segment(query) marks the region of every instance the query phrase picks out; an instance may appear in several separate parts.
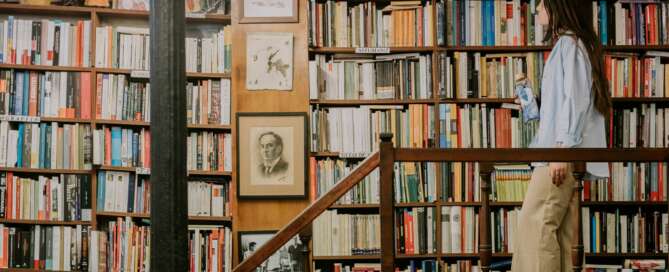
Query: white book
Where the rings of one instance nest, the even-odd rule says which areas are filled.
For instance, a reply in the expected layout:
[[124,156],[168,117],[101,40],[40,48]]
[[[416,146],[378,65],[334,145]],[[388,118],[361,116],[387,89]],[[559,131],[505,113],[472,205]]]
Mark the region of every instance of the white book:
[[231,144],[232,138],[230,134],[225,134],[223,141],[224,147],[224,171],[232,171],[232,149]]
[[627,215],[620,215],[620,252],[623,253],[628,253],[628,249],[627,245],[628,241],[628,237],[627,233],[628,233]]
[[451,232],[450,230],[451,236],[451,253],[459,253],[463,252],[461,246],[461,231],[462,215],[461,211],[462,207],[458,206],[452,206],[450,216],[451,214]]
[[442,243],[441,247],[442,249],[442,253],[452,253],[451,246],[451,215],[450,217],[451,207],[441,207],[441,223],[442,239]]
[[309,98],[312,99],[318,99],[318,66],[316,60],[312,60],[314,61],[309,61],[309,90],[310,90],[309,94],[310,94]]
[[107,67],[107,47],[108,27],[96,27],[96,38],[95,59],[95,67]]
[[70,271],[71,269],[71,261],[70,263],[72,251],[71,253],[72,235],[71,228],[69,227],[64,227],[63,230],[63,249],[62,253],[63,261],[63,270],[66,271]]
[[98,267],[99,259],[99,248],[98,250],[99,236],[100,232],[91,230],[89,232],[90,238],[88,254],[89,252],[89,259],[88,272],[99,272],[99,265]]
[[653,148],[656,147],[656,133],[657,125],[656,127],[657,116],[656,112],[657,112],[655,103],[651,103],[650,106],[649,112],[646,114],[650,116],[650,120],[647,119],[649,118],[645,118],[649,125],[649,126],[648,141],[647,147]]
[[63,262],[61,254],[64,250],[64,245],[62,237],[61,239],[62,234],[63,226],[54,226],[52,229],[53,232],[52,237],[52,252],[53,266],[53,270],[63,270]]
[[85,68],[86,67],[90,66],[90,44],[91,30],[92,26],[90,20],[87,20],[83,21],[83,47],[82,45],[83,55],[82,64]]
[[211,209],[212,216],[224,216],[224,204],[225,206],[224,199],[225,197],[224,186],[219,184],[212,184],[212,188],[211,203],[212,208]]

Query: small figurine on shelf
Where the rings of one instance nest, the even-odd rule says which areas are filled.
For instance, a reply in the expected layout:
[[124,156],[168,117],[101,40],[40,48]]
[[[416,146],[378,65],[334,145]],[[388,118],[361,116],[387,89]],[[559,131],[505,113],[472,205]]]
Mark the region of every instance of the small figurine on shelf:
[[533,120],[539,119],[539,108],[535,96],[531,87],[523,72],[516,75],[515,93],[520,103],[522,111],[524,123]]

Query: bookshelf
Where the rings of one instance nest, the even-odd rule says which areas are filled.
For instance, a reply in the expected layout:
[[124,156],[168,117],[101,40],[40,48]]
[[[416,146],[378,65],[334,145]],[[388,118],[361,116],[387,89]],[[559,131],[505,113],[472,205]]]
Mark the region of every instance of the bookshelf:
[[[358,10],[348,14],[351,28],[339,30],[337,24],[347,20],[336,21],[333,19],[326,24],[330,29],[322,28],[323,21],[329,20],[325,15],[325,5],[332,4],[330,11],[334,14],[342,9],[352,10],[367,3],[371,3],[377,6],[365,6],[370,10],[389,4],[376,1],[346,1],[347,5],[325,1],[310,1],[309,53],[311,62],[310,71],[311,90],[309,100],[312,112],[312,125],[311,129],[317,136],[345,138],[349,136],[334,136],[326,133],[328,128],[313,124],[322,120],[332,123],[331,115],[321,115],[321,111],[326,111],[339,108],[367,108],[380,111],[392,107],[407,111],[410,105],[421,105],[430,106],[434,111],[433,119],[428,119],[428,129],[433,131],[433,142],[418,147],[443,147],[439,142],[445,131],[439,118],[439,107],[443,104],[454,104],[458,107],[484,105],[489,108],[501,108],[514,101],[510,98],[470,97],[459,97],[454,85],[451,96],[444,96],[440,89],[444,88],[440,76],[447,72],[440,68],[440,55],[448,56],[453,65],[453,55],[457,53],[478,54],[482,56],[491,55],[546,54],[551,50],[551,46],[531,43],[524,45],[495,45],[453,44],[452,27],[449,23],[451,13],[445,12],[444,21],[431,20],[437,17],[440,8],[448,9],[450,1],[428,0],[419,2],[424,6],[430,6],[431,10],[423,13],[426,17],[432,11],[432,16],[427,22],[432,23],[431,32],[434,44],[425,46],[399,47],[383,45],[368,45],[377,41],[378,36],[365,35],[376,31],[372,28],[380,26],[366,24],[381,17],[381,13],[370,15]],[[431,55],[431,76],[432,85],[431,96],[427,98],[416,98],[398,99],[396,93],[394,97],[379,98],[363,94],[370,85],[340,85],[349,79],[342,80],[336,73],[346,74],[350,71],[343,68],[329,68],[340,62],[365,63],[378,57],[395,54],[410,54]],[[645,211],[667,213],[667,199],[660,201],[583,201],[582,206],[590,209],[632,211],[639,209]],[[436,200],[422,203],[395,203],[394,208],[433,207],[437,211],[433,220],[437,223],[435,233],[437,240],[441,241],[442,230],[440,225],[442,208],[456,206],[481,208],[481,201],[461,201],[453,202],[442,199],[442,182],[436,182]],[[477,253],[442,253],[441,244],[437,243],[436,254],[396,254],[396,263],[401,269],[405,269],[409,261],[417,261],[416,266],[426,259],[436,262],[441,265],[459,260],[477,259],[481,256]],[[669,40],[664,33],[665,40],[652,45],[629,44],[623,45],[615,45],[614,31],[609,29],[609,41],[603,47],[605,54],[633,54],[645,57],[651,51],[669,51]],[[323,161],[342,162],[348,167],[356,165],[361,158],[347,156],[346,152],[326,148],[332,143],[328,137],[327,144],[321,144],[320,139],[313,140],[310,156],[312,165]],[[661,259],[665,262],[669,261],[666,253],[586,253],[586,262],[623,264],[617,258]],[[652,103],[659,108],[666,108],[669,98],[664,94],[662,97],[612,97],[613,109],[630,108]],[[334,264],[350,265],[360,258],[367,264],[371,261],[363,256],[321,256],[311,255],[312,268],[322,271],[332,271]],[[375,213],[379,207],[378,203],[364,204],[350,204],[339,203],[329,207],[344,214],[364,214]],[[317,165],[314,170],[323,172],[312,173],[311,186],[328,188],[318,182],[331,182],[333,171],[347,172],[342,168],[321,170]],[[522,202],[490,200],[491,210],[520,208]],[[442,164],[438,164],[434,174],[436,181],[442,181]],[[493,253],[494,260],[511,258],[511,253]],[[350,122],[342,125],[354,130],[365,123]],[[351,88],[361,93],[351,98],[343,89]],[[361,77],[368,76],[363,68],[350,70]],[[349,42],[348,46],[332,46],[342,38]],[[455,86],[457,62],[450,71]],[[327,67],[317,63],[317,59],[325,55]],[[480,30],[465,32],[481,39]],[[339,85],[331,86],[325,80],[340,80]],[[358,40],[359,46],[350,46],[355,43],[356,35],[363,37]],[[357,27],[365,29],[366,33],[355,32]],[[378,143],[373,140],[372,148],[378,147]],[[333,92],[341,97],[335,98],[330,97]],[[543,63],[534,72],[540,73]],[[313,248],[318,243],[314,235]],[[521,1],[517,3],[527,4],[531,1]],[[343,38],[339,37],[340,33],[348,36]],[[360,52],[378,52],[370,54],[364,54]],[[324,175],[318,181],[317,175]],[[535,36],[528,34],[527,39]],[[378,120],[370,116],[371,121]],[[625,9],[630,4],[623,4]],[[438,32],[443,29],[443,36]],[[500,1],[510,3],[517,1]],[[480,13],[472,15],[480,17]],[[319,10],[314,12],[316,5]]]
[[[37,114],[32,113],[29,121],[11,117],[3,105],[0,121],[7,121],[10,130],[22,124],[49,124],[88,127],[93,131],[117,127],[137,132],[143,131],[149,132],[148,104],[142,106],[135,102],[135,109],[143,109],[142,118],[134,116],[125,119],[119,116],[112,118],[105,118],[97,114],[101,107],[107,107],[113,103],[102,103],[108,98],[102,97],[98,98],[96,94],[103,84],[97,77],[104,75],[124,76],[126,84],[146,85],[149,81],[147,70],[116,68],[122,66],[106,65],[97,65],[95,59],[104,57],[96,54],[96,40],[104,41],[96,35],[96,28],[103,26],[120,26],[149,28],[149,11],[143,11],[96,7],[51,5],[43,6],[29,5],[14,3],[0,3],[0,21],[6,23],[10,15],[16,20],[23,19],[43,22],[61,20],[71,23],[80,20],[90,23],[89,32],[81,32],[80,41],[89,47],[81,46],[81,57],[88,63],[75,63],[71,65],[45,65],[37,61],[26,64],[14,64],[5,54],[5,59],[0,62],[0,71],[25,71],[29,73],[86,73],[89,77],[89,84],[85,84],[83,80],[76,87],[77,96],[82,95],[76,102],[76,117],[62,115],[58,113],[51,115],[40,109]],[[33,229],[37,226],[70,229],[74,230],[82,228],[86,231],[90,247],[84,252],[90,252],[88,257],[92,258],[97,249],[92,243],[105,237],[112,226],[117,227],[121,224],[127,227],[124,231],[135,231],[136,239],[146,239],[149,228],[150,213],[108,211],[98,204],[100,187],[103,180],[99,180],[99,176],[109,173],[131,179],[135,189],[142,189],[144,204],[140,204],[136,198],[134,205],[148,209],[148,184],[150,172],[150,161],[143,161],[139,164],[130,162],[121,164],[106,163],[104,159],[87,168],[71,167],[75,169],[48,168],[0,167],[0,174],[10,173],[21,178],[27,177],[34,179],[62,177],[66,178],[70,175],[86,176],[90,186],[77,185],[80,190],[87,190],[90,204],[90,220],[48,220],[0,219],[0,224],[5,232],[10,228],[20,231]],[[205,214],[189,215],[189,225],[200,226],[206,225],[209,229],[200,229],[198,234],[207,239],[214,230],[229,239],[226,251],[231,255],[225,258],[226,271],[231,271],[233,263],[232,256],[232,242],[233,210],[230,206],[234,201],[234,194],[230,191],[235,188],[231,181],[232,171],[190,170],[188,180],[214,184],[227,191],[219,192],[224,206],[221,215],[212,216],[211,211]],[[220,30],[222,35],[224,27],[228,28],[232,23],[230,12],[230,1],[224,1],[228,5],[226,14],[186,13],[187,36],[194,39],[209,38],[212,29]],[[200,67],[207,59],[202,59],[202,63],[196,63],[198,69],[188,70],[186,75],[188,82],[207,81],[229,81],[232,77],[231,69],[222,64],[209,70]],[[226,105],[219,101],[218,118],[211,122],[188,124],[189,131],[204,133],[231,133],[231,122],[221,123],[220,119],[224,109],[228,112],[228,118],[233,115],[229,99]],[[139,90],[132,99],[129,95],[119,106],[130,112],[131,100],[140,101]],[[90,143],[82,137],[79,141],[81,153],[87,147],[93,156],[94,145],[92,137]],[[5,271],[37,271],[37,268],[9,267],[0,269]],[[51,269],[41,267],[38,271],[59,271],[58,266]],[[131,196],[139,198],[140,191],[133,191]],[[73,263],[72,270],[82,270],[78,265]],[[131,89],[126,85],[120,85],[114,87]],[[145,92],[142,98],[148,100],[148,92]],[[203,114],[210,114],[210,108],[203,111]],[[137,251],[148,250],[148,245]],[[6,90],[2,90],[0,94],[4,97]],[[84,100],[83,91],[88,95]],[[128,194],[126,189],[125,196],[127,202]],[[232,57],[228,51],[226,57]],[[3,82],[7,82],[8,78],[3,78]],[[78,44],[70,44],[73,48]],[[147,149],[150,141],[146,141]]]

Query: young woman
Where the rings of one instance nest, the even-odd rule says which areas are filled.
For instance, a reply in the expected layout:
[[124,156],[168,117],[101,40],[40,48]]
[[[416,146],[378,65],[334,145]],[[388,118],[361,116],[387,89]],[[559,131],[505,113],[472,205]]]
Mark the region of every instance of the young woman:
[[[546,41],[551,41],[554,46],[544,67],[541,90],[540,126],[531,146],[545,148],[570,148],[585,147],[606,148],[605,127],[605,116],[609,113],[610,103],[607,82],[603,69],[602,47],[593,27],[591,1],[575,0],[541,0],[537,7],[539,22],[547,27]],[[568,162],[552,162],[550,163],[533,163],[534,169],[518,220],[517,232],[513,250],[512,272],[545,272],[572,271],[571,249],[573,236],[573,217],[576,209],[572,198],[575,181],[571,175],[572,167]],[[587,174],[601,177],[609,176],[607,163],[587,163]]]

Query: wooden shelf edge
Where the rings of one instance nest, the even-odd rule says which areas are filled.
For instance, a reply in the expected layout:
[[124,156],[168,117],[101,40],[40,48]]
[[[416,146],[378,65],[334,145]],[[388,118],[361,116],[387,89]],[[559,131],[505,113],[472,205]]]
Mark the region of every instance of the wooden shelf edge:
[[230,130],[233,128],[229,125],[225,125],[209,124],[188,124],[187,127],[188,129],[205,130],[223,130],[225,131]]
[[[401,53],[428,53],[437,50],[437,47],[432,46],[414,47],[396,47],[378,46],[374,48],[388,48],[390,53],[388,54]],[[352,54],[355,53],[356,47],[310,47],[308,52],[315,53],[348,53]]]
[[31,168],[22,168],[4,167],[0,167],[0,171],[4,172],[23,173],[47,174],[91,174],[93,170],[91,169],[86,170],[68,169],[53,169]]
[[47,71],[57,71],[80,72],[91,72],[94,68],[87,67],[65,66],[59,66],[37,65],[30,65],[10,64],[0,63],[0,69],[15,69],[24,70]]
[[63,221],[41,220],[19,219],[0,219],[0,224],[10,224],[41,225],[89,225],[92,223],[89,221]]
[[348,106],[371,105],[400,105],[423,104],[434,104],[437,102],[433,99],[403,99],[405,100],[397,99],[362,99],[354,100],[320,99],[313,99],[308,102],[312,105],[331,106]]
[[101,119],[97,119],[94,121],[96,124],[107,125],[130,126],[147,127],[151,126],[149,122],[142,121],[128,120],[113,120]]
[[330,261],[349,260],[372,260],[381,259],[381,255],[346,255],[344,256],[313,256],[312,259],[314,261]]
[[188,170],[187,175],[190,176],[231,176],[232,174],[232,172],[228,171],[214,171],[196,170]]

